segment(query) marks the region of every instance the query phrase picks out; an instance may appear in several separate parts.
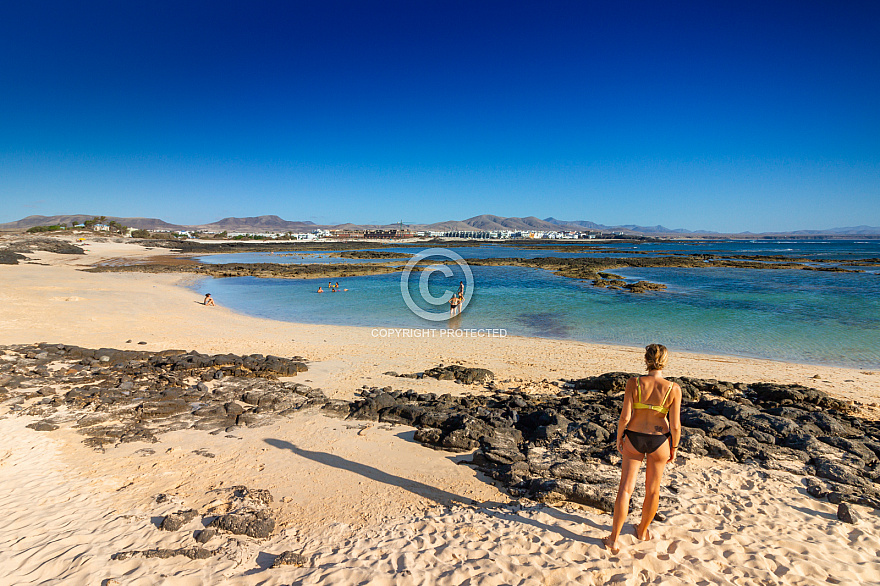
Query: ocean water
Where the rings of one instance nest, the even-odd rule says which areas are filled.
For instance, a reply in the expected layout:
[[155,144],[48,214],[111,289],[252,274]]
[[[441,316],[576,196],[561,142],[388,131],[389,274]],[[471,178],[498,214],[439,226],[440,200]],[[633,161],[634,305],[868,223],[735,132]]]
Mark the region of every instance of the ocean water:
[[[818,262],[830,263],[880,257],[880,241],[704,241],[682,242],[648,242],[644,243],[573,241],[560,240],[555,242],[537,241],[535,245],[520,247],[500,242],[488,242],[475,246],[450,246],[445,248],[456,253],[465,259],[562,257],[567,258],[606,256],[610,257],[661,256],[672,254],[712,254],[724,257],[738,255],[771,256],[811,259]],[[242,253],[207,255],[198,258],[204,263],[217,264],[236,262],[249,263],[268,262],[286,264],[311,263],[354,263],[385,262],[389,259],[346,259],[333,257],[321,252],[289,252],[290,256],[268,253]],[[366,245],[363,250],[377,250],[415,254],[424,250],[424,246],[406,246],[382,248],[371,248]],[[866,270],[878,272],[880,268],[874,267]]]
[[[472,299],[461,315],[449,319],[448,312],[424,302],[418,287],[419,273],[413,273],[407,283],[410,297],[423,309],[437,311],[440,321],[423,320],[408,309],[401,291],[401,273],[340,279],[345,292],[316,294],[318,286],[328,287],[325,279],[295,280],[245,278],[203,279],[192,287],[200,292],[211,292],[219,303],[242,313],[291,322],[364,326],[374,328],[410,328],[505,329],[509,334],[637,346],[653,342],[665,343],[670,349],[872,369],[880,369],[880,275],[875,267],[863,274],[792,270],[646,268],[614,270],[629,280],[643,279],[667,284],[668,290],[641,294],[595,288],[589,283],[554,275],[548,271],[516,267],[470,267],[473,275]],[[828,261],[880,257],[880,241],[861,243],[772,242],[640,245],[641,250],[655,249],[691,253],[788,255]],[[492,245],[452,249],[467,259],[494,256],[531,256],[534,250]],[[438,298],[447,290],[454,291],[464,276],[456,265],[449,278],[435,272],[427,282],[429,293]],[[204,260],[214,262],[278,262],[278,255],[217,255]],[[540,256],[579,254],[538,251]],[[418,252],[423,248],[399,248],[403,251]]]

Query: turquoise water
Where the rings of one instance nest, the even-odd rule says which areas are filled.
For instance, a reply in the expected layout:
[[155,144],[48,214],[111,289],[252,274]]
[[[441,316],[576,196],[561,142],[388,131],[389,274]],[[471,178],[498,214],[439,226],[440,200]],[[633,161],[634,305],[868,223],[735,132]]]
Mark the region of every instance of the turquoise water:
[[[722,256],[742,255],[775,256],[810,259],[826,262],[880,258],[880,241],[813,241],[805,242],[783,241],[707,241],[679,242],[592,242],[588,240],[569,241],[561,240],[553,242],[522,247],[496,242],[489,242],[478,246],[462,247],[450,246],[446,247],[466,259],[495,257],[500,258],[524,258],[557,257],[573,258],[599,256],[617,257],[638,256],[653,256],[671,254],[712,254]],[[388,259],[346,259],[331,257],[327,253],[311,252],[297,252],[290,250],[291,257],[268,253],[245,253],[206,255],[198,258],[203,262],[211,264],[264,262],[285,263],[345,263],[384,262]],[[371,248],[366,243],[363,250],[378,250],[414,254],[424,250],[425,246],[407,246],[383,248]],[[554,249],[574,248],[578,250],[569,253]]]
[[[450,320],[444,308],[440,323],[421,319],[408,310],[401,294],[401,273],[341,279],[340,283],[348,292],[316,294],[319,285],[328,288],[326,279],[295,280],[243,278],[205,279],[193,287],[200,292],[211,292],[218,302],[242,313],[292,322],[365,326],[373,328],[503,328],[510,334],[638,346],[659,340],[671,349],[873,369],[880,368],[880,277],[874,268],[868,274],[781,270],[648,268],[615,270],[629,280],[643,279],[668,285],[667,291],[638,294],[594,288],[590,283],[553,275],[543,270],[512,267],[473,267],[473,298],[462,314]],[[879,243],[856,244],[782,243],[752,245],[715,243],[699,246],[686,245],[686,252],[705,252],[710,246],[724,254],[783,254],[780,248],[791,248],[790,255],[829,259],[880,258]],[[450,279],[435,273],[428,282],[432,296],[456,288],[463,277],[458,267]],[[419,300],[416,272],[409,281],[411,296],[424,309],[436,309]],[[454,249],[467,257],[494,256],[479,248]],[[218,255],[245,262],[243,255]],[[278,256],[269,256],[265,262],[275,262]],[[669,243],[657,246],[669,251]]]

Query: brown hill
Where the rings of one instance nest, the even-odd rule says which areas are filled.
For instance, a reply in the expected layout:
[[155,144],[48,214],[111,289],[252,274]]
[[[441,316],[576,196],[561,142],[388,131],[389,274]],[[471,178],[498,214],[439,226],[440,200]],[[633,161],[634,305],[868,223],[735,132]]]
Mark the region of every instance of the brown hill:
[[[92,220],[96,215],[76,214],[74,215],[59,215],[51,216],[33,215],[14,222],[0,224],[0,231],[9,232],[23,232],[32,227],[65,224],[70,225],[75,222],[80,224],[87,220]],[[179,231],[187,228],[184,226],[171,224],[157,218],[131,218],[107,216],[106,221],[115,221],[122,225],[138,229]]]
[[264,216],[238,218],[234,217],[228,217],[212,223],[191,227],[202,230],[218,232],[227,231],[272,232],[305,232],[313,230],[317,227],[313,222],[289,221],[283,219],[276,215],[262,215]]

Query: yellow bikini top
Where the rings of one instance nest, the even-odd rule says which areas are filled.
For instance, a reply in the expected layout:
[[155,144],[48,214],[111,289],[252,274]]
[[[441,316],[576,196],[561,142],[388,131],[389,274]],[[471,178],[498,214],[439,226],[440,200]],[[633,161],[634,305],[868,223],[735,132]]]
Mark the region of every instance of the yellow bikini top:
[[633,407],[634,410],[641,409],[648,409],[656,411],[665,415],[668,414],[669,407],[663,407],[671,393],[674,383],[671,383],[667,392],[660,405],[654,405],[642,403],[641,400],[640,377],[637,377],[637,389],[638,395]]

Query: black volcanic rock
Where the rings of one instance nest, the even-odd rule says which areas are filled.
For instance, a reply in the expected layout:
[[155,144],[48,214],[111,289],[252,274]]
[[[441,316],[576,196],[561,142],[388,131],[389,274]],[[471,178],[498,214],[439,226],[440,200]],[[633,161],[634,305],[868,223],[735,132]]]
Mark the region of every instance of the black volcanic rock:
[[122,561],[137,556],[148,558],[154,558],[165,559],[173,557],[182,556],[194,560],[201,560],[210,558],[218,554],[217,551],[212,551],[197,547],[183,547],[185,548],[168,549],[156,548],[158,549],[119,552],[111,556],[111,560]]
[[459,365],[451,365],[445,366],[441,365],[428,370],[421,373],[403,374],[395,376],[406,378],[421,378],[425,377],[434,378],[440,380],[454,380],[463,384],[476,384],[488,382],[494,380],[494,374],[487,369],[479,368],[466,367]]
[[[355,401],[330,400],[318,389],[277,378],[292,365],[304,364],[301,359],[256,355],[207,355],[179,350],[156,352],[91,349],[59,344],[3,346],[4,361],[0,362],[0,396],[9,412],[39,417],[34,427],[75,426],[87,445],[100,449],[132,441],[154,442],[164,432],[192,428],[214,432],[236,425],[259,426],[306,408],[319,408],[327,415],[416,426],[415,440],[435,449],[459,452],[474,450],[472,464],[506,487],[511,495],[548,501],[566,499],[607,507],[613,500],[619,457],[613,442],[628,373],[610,373],[569,382],[549,394],[506,392],[492,384],[465,396],[395,390],[391,387],[361,388]],[[808,493],[819,498],[880,508],[880,423],[859,418],[853,405],[800,385],[730,383],[708,379],[679,378],[683,393],[681,453],[737,461],[771,469],[783,469],[806,476]],[[264,506],[253,499],[229,514],[239,515],[217,523],[264,535],[270,523]],[[666,494],[663,507],[674,506],[674,496]],[[443,369],[454,376],[464,367]]]
[[166,531],[177,531],[195,518],[198,514],[197,510],[190,509],[186,510],[180,510],[165,516],[159,528]]
[[245,535],[259,539],[264,539],[269,537],[274,530],[275,526],[275,522],[274,515],[269,510],[261,510],[257,511],[250,511],[221,515],[212,521],[209,526],[223,530],[234,534]]

